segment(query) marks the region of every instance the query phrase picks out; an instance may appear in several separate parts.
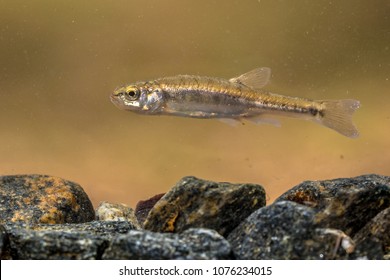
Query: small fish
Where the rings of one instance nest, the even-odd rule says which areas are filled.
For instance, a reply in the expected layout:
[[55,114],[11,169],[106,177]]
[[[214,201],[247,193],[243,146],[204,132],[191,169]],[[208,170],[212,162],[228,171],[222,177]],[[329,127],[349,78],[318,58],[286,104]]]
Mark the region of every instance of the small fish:
[[300,118],[310,120],[332,129],[347,137],[356,138],[359,134],[352,121],[352,114],[360,107],[360,102],[352,99],[336,100],[313,100],[295,97],[290,97],[272,93],[262,89],[269,81],[272,69],[264,67],[255,69],[237,77],[229,79],[184,75],[162,78],[145,82],[139,82],[117,88],[114,93],[110,96],[111,100],[118,108],[142,114],[159,115],[172,115],[197,118],[218,118],[232,122],[248,120],[258,123],[267,122],[266,115],[279,115]]

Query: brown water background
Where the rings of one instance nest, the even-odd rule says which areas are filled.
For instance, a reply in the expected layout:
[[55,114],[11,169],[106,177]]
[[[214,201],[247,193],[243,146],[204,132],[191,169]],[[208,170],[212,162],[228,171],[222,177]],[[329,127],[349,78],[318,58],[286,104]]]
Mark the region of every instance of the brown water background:
[[[369,173],[390,174],[390,2],[386,0],[298,1],[278,0],[209,1],[154,0],[146,1],[0,1],[0,175],[34,173],[58,176],[81,184],[95,205],[104,200],[135,205],[138,200],[166,191],[182,177],[188,175],[219,181],[259,183],[265,187],[270,203],[281,193],[304,180],[316,180],[354,176]],[[272,67],[273,74],[271,82],[267,88],[276,93],[315,99],[335,99],[354,98],[360,100],[362,105],[353,118],[362,135],[357,139],[350,139],[311,122],[282,118],[282,127],[248,124],[232,127],[216,120],[142,116],[118,110],[109,100],[108,95],[120,84],[179,74],[192,74],[231,78],[259,66]]]

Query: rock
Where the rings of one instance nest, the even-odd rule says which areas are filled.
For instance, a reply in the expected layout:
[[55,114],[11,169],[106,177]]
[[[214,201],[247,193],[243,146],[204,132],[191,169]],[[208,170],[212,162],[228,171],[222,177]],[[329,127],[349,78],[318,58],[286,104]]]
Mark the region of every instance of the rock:
[[343,258],[340,257],[339,259],[360,260],[383,260],[385,256],[383,248],[381,243],[379,240],[369,239],[365,239],[365,240],[357,242],[355,242],[356,244],[354,251],[352,252],[347,256]]
[[153,259],[157,260],[164,259],[187,259],[185,260],[194,259],[200,260],[219,259],[226,259],[230,257],[231,251],[229,243],[215,231],[207,229],[191,228],[179,234],[173,233],[160,233],[144,231],[131,231],[127,234],[118,236],[114,238],[103,255],[103,259],[131,259],[142,260]]
[[[390,207],[381,212],[376,216],[361,229],[358,231],[354,237],[354,240],[358,243],[367,243],[367,240],[381,244],[381,248],[385,254],[390,255]],[[367,259],[372,259],[372,257],[367,257]],[[365,246],[371,248],[374,246]]]
[[0,223],[23,221],[30,224],[39,223],[53,224],[68,223],[78,223],[90,221],[94,220],[94,210],[92,204],[87,195],[78,184],[56,177],[41,175],[16,175],[12,176],[0,176]]
[[[356,245],[353,239],[340,230],[335,229],[323,228],[315,228],[313,232],[311,232],[311,239],[308,239],[305,243],[307,253],[304,256],[305,259],[344,259],[348,256],[346,255],[355,252]],[[312,248],[311,245],[315,245]]]
[[147,216],[150,211],[154,206],[161,198],[165,193],[160,193],[162,194],[158,194],[146,200],[141,200],[137,203],[135,211],[135,214],[140,224],[143,225],[145,220]]
[[135,228],[127,222],[113,222],[93,221],[93,222],[78,224],[61,224],[57,225],[43,224],[28,225],[24,223],[8,223],[4,225],[9,238],[9,243],[12,259],[26,259],[30,260],[39,259],[100,259],[109,242],[114,236],[126,233]]
[[[233,253],[237,259],[349,259],[354,259],[363,258],[368,254],[366,248],[360,247],[358,251],[356,244],[350,237],[340,230],[328,228],[321,228],[316,219],[316,211],[309,207],[289,201],[279,201],[269,206],[259,209],[251,215],[235,229],[231,232],[227,239],[231,243]],[[370,252],[370,256],[375,255],[378,259],[383,253],[377,251]]]
[[[136,209],[137,219],[133,210],[126,205],[103,202],[96,210],[97,221],[93,221],[95,214],[91,203],[79,185],[59,178],[39,175],[0,176],[0,259],[191,259],[390,259],[390,176],[368,175],[347,179],[340,179],[302,183],[284,194],[273,204],[265,207],[265,192],[261,186],[252,184],[241,184],[219,183],[188,177],[183,178],[169,192],[138,203]],[[142,222],[146,217],[143,231],[137,220]]]
[[134,226],[135,229],[140,229],[140,226],[136,217],[133,209],[124,204],[120,204],[105,202],[101,202],[97,209],[96,210],[96,216],[97,220],[104,221],[126,221],[130,223]]
[[3,260],[11,258],[7,256],[7,247],[6,249],[7,243],[7,238],[8,236],[3,226],[1,224],[0,227],[0,260]]
[[5,245],[5,241],[6,235],[4,227],[1,224],[0,227],[0,257]]
[[382,249],[381,244],[376,241],[371,240],[362,242],[357,242],[340,230],[334,229],[324,229],[320,228],[315,230],[315,234],[313,236],[313,240],[317,241],[322,245],[326,245],[325,252],[329,252],[325,254],[320,253],[320,259],[334,259],[353,260],[360,259],[364,260],[383,259],[384,253]]
[[316,219],[324,228],[334,228],[339,229],[352,236],[381,211],[390,207],[390,177],[377,175],[364,175],[358,177],[319,181],[307,181],[302,183],[288,191],[279,197],[275,202],[282,201],[292,201],[314,208],[318,213]]
[[304,258],[306,249],[305,240],[311,240],[314,223],[315,211],[308,207],[291,202],[279,202],[259,209],[253,213],[235,229],[230,233],[227,239],[230,243],[234,254],[237,259],[300,259]]
[[219,183],[198,179],[194,177],[184,177],[167,193],[155,204],[144,223],[144,229],[157,232],[182,232],[188,228],[195,227],[214,229],[222,235],[225,236],[239,224],[244,219],[254,211],[259,208],[265,206],[265,191],[260,185],[250,184],[241,184]]

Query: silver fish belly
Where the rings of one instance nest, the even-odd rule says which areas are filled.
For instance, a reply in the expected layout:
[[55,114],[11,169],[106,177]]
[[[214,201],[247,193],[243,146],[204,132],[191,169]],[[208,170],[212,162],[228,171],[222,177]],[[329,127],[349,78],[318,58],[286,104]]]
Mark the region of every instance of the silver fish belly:
[[250,120],[256,122],[261,121],[265,115],[283,115],[311,120],[330,128],[348,137],[354,138],[358,136],[358,132],[352,122],[352,115],[359,106],[359,101],[351,99],[341,100],[312,100],[275,94],[266,91],[262,89],[268,82],[270,77],[270,68],[258,68],[239,76],[228,80],[219,78],[184,75],[162,78],[146,82],[139,82],[118,88],[111,96],[112,102],[121,109],[132,111],[143,114],[160,115],[173,115],[198,118],[217,118],[237,120]]

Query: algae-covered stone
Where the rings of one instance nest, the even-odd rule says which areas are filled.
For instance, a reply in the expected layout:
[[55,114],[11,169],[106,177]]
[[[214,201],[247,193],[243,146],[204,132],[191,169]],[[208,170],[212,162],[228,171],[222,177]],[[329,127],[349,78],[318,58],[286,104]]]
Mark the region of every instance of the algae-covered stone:
[[101,202],[97,209],[96,210],[96,216],[97,220],[104,221],[126,221],[130,223],[134,226],[134,228],[140,229],[140,226],[136,217],[135,214],[134,210],[130,207],[124,204],[113,203],[105,202]]
[[124,234],[135,228],[128,222],[100,221],[77,224],[59,224],[55,225],[45,224],[40,224],[28,225],[24,223],[7,223],[4,226],[8,235],[11,254],[13,259],[83,259],[101,259],[102,254],[108,245],[109,241],[117,235]]
[[204,180],[193,177],[184,177],[167,193],[157,202],[149,213],[144,225],[145,229],[158,232],[181,232],[192,227],[197,227],[213,229],[225,236],[250,214],[257,209],[265,205],[265,191],[260,185],[252,184],[242,184],[220,183]]
[[145,231],[131,231],[127,234],[118,236],[114,238],[103,255],[103,259],[131,259],[142,260],[153,259],[157,260],[166,259],[196,259],[200,260],[211,259],[228,259],[231,255],[231,251],[229,243],[220,235],[216,231],[207,229],[191,228],[179,234],[175,233],[160,233]]
[[339,229],[352,236],[381,211],[390,207],[390,177],[377,175],[364,175],[359,177],[349,178],[344,178],[320,181],[307,181],[302,183],[288,191],[279,197],[276,202],[285,200],[292,201],[311,207],[318,212],[316,219],[323,227]]
[[16,175],[12,176],[0,176],[0,223],[23,221],[27,223],[44,223],[48,224],[69,223],[79,223],[93,220],[95,215],[92,204],[82,187],[75,183],[57,177],[53,177],[45,175]]

